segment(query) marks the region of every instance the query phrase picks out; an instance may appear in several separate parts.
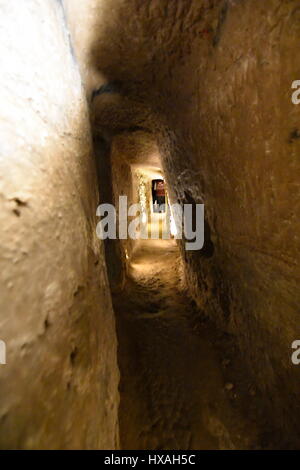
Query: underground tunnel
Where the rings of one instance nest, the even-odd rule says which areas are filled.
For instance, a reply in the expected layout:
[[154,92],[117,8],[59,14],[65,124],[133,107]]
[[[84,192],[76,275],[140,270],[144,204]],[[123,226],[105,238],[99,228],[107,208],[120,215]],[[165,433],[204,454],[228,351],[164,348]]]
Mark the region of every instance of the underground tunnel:
[[0,448],[24,450],[275,450],[300,448],[299,212],[300,100],[300,63],[298,57],[300,30],[299,0],[24,0],[12,1],[0,0],[1,113],[0,140],[1,253],[0,374]]

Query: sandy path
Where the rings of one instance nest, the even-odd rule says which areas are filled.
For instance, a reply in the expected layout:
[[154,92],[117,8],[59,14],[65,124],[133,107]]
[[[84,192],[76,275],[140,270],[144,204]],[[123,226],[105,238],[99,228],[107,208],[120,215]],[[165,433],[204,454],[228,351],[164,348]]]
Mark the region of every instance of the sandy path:
[[251,416],[245,417],[239,412],[234,400],[235,392],[226,390],[221,357],[217,354],[214,345],[214,337],[206,326],[196,332],[192,327],[190,319],[194,308],[191,302],[181,289],[178,272],[179,258],[177,247],[173,241],[157,241],[143,240],[132,256],[130,277],[123,294],[114,299],[117,320],[119,347],[119,363],[121,374],[120,393],[121,397],[120,412],[120,423],[121,445],[123,449],[246,449],[257,448],[258,432]]

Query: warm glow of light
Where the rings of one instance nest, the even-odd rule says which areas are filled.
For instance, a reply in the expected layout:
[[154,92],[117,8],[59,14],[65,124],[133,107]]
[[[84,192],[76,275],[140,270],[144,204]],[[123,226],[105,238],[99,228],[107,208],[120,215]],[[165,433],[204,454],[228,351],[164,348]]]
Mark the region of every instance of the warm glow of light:
[[172,235],[175,236],[177,235],[177,229],[175,221],[173,216],[171,212],[170,219],[170,230]]
[[146,223],[147,221],[147,216],[145,212],[143,212],[142,215],[142,223]]
[[146,185],[146,182],[144,177],[141,173],[139,176],[139,188],[138,186],[139,201],[141,208],[143,214],[146,213],[147,207]]

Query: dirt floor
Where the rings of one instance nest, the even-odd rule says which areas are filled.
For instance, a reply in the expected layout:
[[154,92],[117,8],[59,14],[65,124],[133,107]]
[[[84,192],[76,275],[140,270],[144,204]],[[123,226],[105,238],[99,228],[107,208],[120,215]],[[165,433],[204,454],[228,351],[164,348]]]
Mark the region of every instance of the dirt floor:
[[275,434],[268,429],[268,424],[264,419],[257,392],[247,377],[243,376],[243,364],[237,362],[235,349],[229,336],[217,331],[206,320],[201,323],[194,305],[181,287],[179,271],[180,264],[177,246],[173,240],[145,240],[140,242],[132,257],[129,277],[125,290],[114,298],[117,321],[119,348],[119,365],[121,374],[120,393],[121,399],[119,412],[121,448],[129,450],[136,449],[182,449],[249,449],[272,448],[274,444]]

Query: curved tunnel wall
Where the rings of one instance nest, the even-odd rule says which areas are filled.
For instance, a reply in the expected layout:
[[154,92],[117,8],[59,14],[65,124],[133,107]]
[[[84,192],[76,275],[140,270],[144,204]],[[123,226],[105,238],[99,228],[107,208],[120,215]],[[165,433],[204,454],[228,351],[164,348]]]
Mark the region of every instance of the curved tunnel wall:
[[104,27],[105,33],[113,39],[107,42],[101,31],[93,49],[94,61],[109,78],[122,80],[124,101],[120,105],[120,96],[113,102],[111,120],[105,104],[99,104],[99,113],[114,129],[124,124],[127,107],[127,121],[137,125],[139,120],[154,133],[160,148],[164,170],[173,201],[185,202],[187,196],[196,202],[205,203],[207,233],[211,250],[184,254],[186,282],[199,307],[227,331],[234,334],[257,383],[280,426],[298,426],[297,399],[299,372],[291,363],[291,344],[298,337],[299,269],[295,261],[299,250],[299,196],[299,143],[298,138],[299,108],[291,102],[291,83],[300,76],[299,64],[296,59],[300,29],[298,1],[217,1],[147,2],[147,9],[137,0],[132,2],[118,2]]
[[99,199],[88,110],[77,62],[71,47],[61,2],[49,0],[21,0],[17,2],[0,1],[2,23],[0,43],[1,66],[1,154],[0,158],[1,236],[1,301],[0,336],[7,346],[7,364],[0,369],[0,444],[1,448],[92,448],[115,448],[118,444],[118,375],[114,316],[112,308],[102,245],[96,237],[96,209]]

